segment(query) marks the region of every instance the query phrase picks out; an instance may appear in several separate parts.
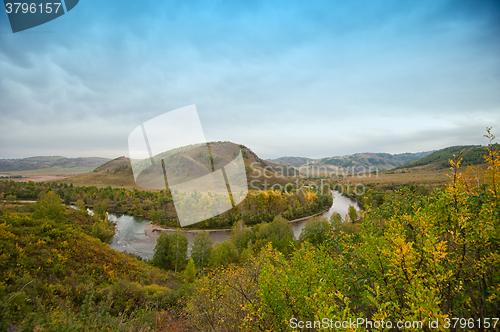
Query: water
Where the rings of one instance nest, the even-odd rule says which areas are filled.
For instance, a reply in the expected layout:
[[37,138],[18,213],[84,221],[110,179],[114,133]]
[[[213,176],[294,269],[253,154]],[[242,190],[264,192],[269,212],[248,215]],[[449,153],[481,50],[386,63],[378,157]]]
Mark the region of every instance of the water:
[[[348,212],[349,206],[353,205],[358,212],[360,209],[358,203],[354,200],[348,197],[343,196],[339,191],[332,191],[333,199],[333,203],[329,210],[322,214],[321,216],[326,218],[328,220],[330,219],[331,215],[335,212],[339,213],[345,221],[345,217]],[[298,239],[307,220],[304,220],[292,223],[292,226],[295,238]]]
[[[152,259],[156,242],[160,232],[154,231],[148,226],[151,222],[145,218],[125,215],[121,214],[108,213],[108,219],[116,223],[116,233],[111,243],[110,247],[118,251],[136,254],[144,259]],[[335,212],[339,213],[343,218],[348,212],[349,205],[353,205],[358,212],[360,209],[356,201],[342,195],[337,190],[332,193],[334,198],[332,207],[321,215],[329,220],[330,216]],[[219,230],[215,231],[209,231],[210,238],[212,239],[213,243],[226,241],[230,234],[230,231]],[[292,223],[294,236],[298,239],[305,224],[306,220],[296,222]],[[188,241],[188,255],[193,244],[194,238],[199,231],[188,230],[185,231]]]
[[144,259],[152,259],[158,235],[153,232],[146,234],[145,230],[150,221],[145,218],[120,214],[108,213],[108,219],[116,223],[116,231],[110,247],[118,251],[136,254]]

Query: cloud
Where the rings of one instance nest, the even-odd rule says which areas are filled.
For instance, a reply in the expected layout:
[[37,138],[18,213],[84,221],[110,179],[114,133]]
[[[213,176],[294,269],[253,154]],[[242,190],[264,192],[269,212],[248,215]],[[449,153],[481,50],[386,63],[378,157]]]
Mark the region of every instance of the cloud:
[[[500,25],[496,18],[500,7],[492,0],[471,6],[467,1],[421,2],[388,1],[367,3],[363,1],[343,2],[318,1],[313,3],[268,1],[195,3],[99,1],[87,0],[62,17],[32,31],[51,31],[55,33],[0,33],[0,111],[2,119],[0,138],[0,158],[53,154],[70,156],[91,155],[115,157],[126,152],[126,136],[139,124],[162,113],[196,103],[208,139],[232,141],[247,145],[264,158],[291,155],[319,157],[367,151],[388,152],[422,151],[455,144],[477,143],[485,126],[499,127],[500,85]],[[0,14],[0,30],[6,26]]]

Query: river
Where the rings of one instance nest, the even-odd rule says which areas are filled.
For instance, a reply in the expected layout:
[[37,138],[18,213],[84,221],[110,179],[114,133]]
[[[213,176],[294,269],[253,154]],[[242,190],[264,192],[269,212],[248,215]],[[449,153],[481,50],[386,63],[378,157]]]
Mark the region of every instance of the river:
[[[151,222],[145,218],[113,213],[108,213],[109,220],[116,223],[116,232],[110,247],[118,251],[132,253],[137,255],[147,260],[152,259],[159,232],[154,232],[146,227]],[[333,198],[333,205],[329,210],[322,214],[325,218],[329,219],[333,212],[337,212],[343,217],[347,214],[349,206],[352,205],[359,211],[360,209],[356,201],[342,195],[337,191],[332,192]],[[209,233],[213,243],[225,241],[229,236],[230,231],[226,230],[221,230],[217,231],[210,231]],[[302,220],[292,223],[294,236],[298,239],[307,220]],[[193,244],[194,238],[199,231],[191,231],[185,231],[188,241],[188,255]]]

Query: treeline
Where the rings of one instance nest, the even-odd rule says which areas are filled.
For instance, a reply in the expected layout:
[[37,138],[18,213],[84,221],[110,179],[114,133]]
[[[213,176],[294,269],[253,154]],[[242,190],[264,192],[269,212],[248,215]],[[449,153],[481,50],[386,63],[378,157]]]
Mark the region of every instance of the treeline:
[[[397,184],[375,184],[373,183],[363,184],[365,190],[359,191],[353,186],[342,185],[341,188],[343,189],[342,193],[346,196],[356,200],[363,209],[369,208],[367,207],[376,208],[382,206],[384,202],[401,190],[405,188],[409,190],[410,193],[421,196],[428,196],[434,194],[425,185],[413,183]],[[332,184],[332,188],[336,188],[336,184]]]
[[[172,197],[169,191],[153,191],[129,190],[121,188],[98,188],[94,186],[84,186],[78,187],[71,184],[45,183],[0,181],[0,199],[13,200],[35,200],[46,192],[53,191],[68,205],[73,204],[81,208],[85,207],[92,208],[99,206],[110,212],[114,212],[145,217],[151,219],[153,223],[169,227],[178,227],[179,225]],[[245,200],[235,208],[217,216],[190,226],[190,228],[212,229],[230,227],[242,219],[248,225],[253,225],[263,222],[271,222],[275,216],[280,215],[289,220],[305,217],[322,211],[328,208],[332,203],[331,195],[315,193],[314,190],[293,190],[289,191],[250,191]],[[193,199],[202,202],[208,194],[192,193]]]
[[318,245],[325,241],[329,236],[330,232],[337,232],[341,230],[345,232],[352,233],[359,229],[359,225],[355,224],[360,220],[361,216],[354,207],[350,206],[345,222],[338,213],[333,213],[330,220],[320,217],[313,217],[307,220],[298,240],[295,238],[291,224],[285,219],[280,216],[274,218],[272,222],[259,224],[254,227],[249,227],[240,219],[231,229],[230,235],[227,241],[213,243],[207,230],[196,233],[191,250],[190,257],[188,257],[188,239],[183,231],[167,232],[162,232],[157,242],[154,255],[151,264],[166,270],[177,272],[185,271],[185,277],[190,280],[196,275],[200,276],[214,270],[232,265],[244,265],[251,257],[256,256],[265,248],[269,246],[287,257],[291,256],[296,250],[300,248],[300,244],[306,242]]

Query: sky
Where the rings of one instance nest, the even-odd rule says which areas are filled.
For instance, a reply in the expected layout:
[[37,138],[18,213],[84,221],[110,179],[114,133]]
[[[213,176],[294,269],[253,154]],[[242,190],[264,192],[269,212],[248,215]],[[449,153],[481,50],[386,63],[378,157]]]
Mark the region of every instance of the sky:
[[0,158],[61,155],[68,157],[109,157],[128,156],[128,135],[140,124],[172,110],[195,104],[207,141],[230,141],[245,145],[263,158],[294,156],[317,158],[368,152],[398,153],[428,151],[454,145],[487,144],[485,128],[490,126],[500,138],[500,2],[496,0],[470,1],[419,0],[341,1],[225,1],[81,0],[73,10],[49,23],[13,34],[6,13],[0,9]]

